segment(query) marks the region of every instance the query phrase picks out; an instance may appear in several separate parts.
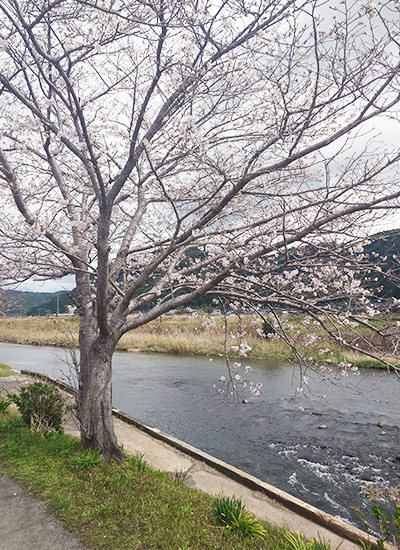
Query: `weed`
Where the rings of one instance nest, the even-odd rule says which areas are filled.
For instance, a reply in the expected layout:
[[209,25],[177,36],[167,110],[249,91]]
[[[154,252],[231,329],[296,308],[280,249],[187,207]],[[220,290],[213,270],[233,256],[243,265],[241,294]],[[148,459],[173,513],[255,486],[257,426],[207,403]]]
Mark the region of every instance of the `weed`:
[[314,539],[312,536],[311,540],[307,540],[297,531],[295,534],[290,532],[286,532],[285,535],[286,540],[288,541],[290,550],[331,550],[331,547],[329,543],[326,543],[320,539]]
[[185,471],[180,470],[176,470],[174,473],[174,479],[177,484],[181,484],[186,485],[189,480],[191,476],[190,477],[189,470],[190,468]]
[[193,514],[191,505],[187,504],[188,505],[183,505],[181,506],[181,510],[183,514],[188,516],[189,515]]
[[236,499],[234,496],[231,498],[215,498],[212,505],[212,512],[217,524],[225,527],[229,530],[236,533],[241,533],[244,537],[262,539],[265,535],[265,530],[257,518],[249,512],[245,510],[240,499]]
[[1,412],[5,412],[11,404],[11,400],[9,399],[0,399],[0,410]]
[[129,462],[136,468],[138,472],[143,473],[145,470],[147,466],[147,462],[144,458],[144,454],[136,454],[136,455],[129,458]]
[[10,375],[14,372],[12,368],[7,365],[3,363],[0,363],[0,377],[6,377]]
[[[393,532],[391,532],[390,525],[390,521],[383,511],[380,505],[373,503],[370,508],[372,515],[375,519],[378,525],[379,534],[377,540],[377,544],[380,548],[384,548],[385,542],[392,537],[399,548],[400,546],[400,507],[396,506],[395,511],[392,516]],[[366,527],[368,534],[372,533],[375,527],[369,523],[365,515],[364,511],[357,507],[349,507],[354,510]],[[360,544],[363,550],[370,550],[371,545],[360,540]]]
[[101,450],[89,449],[86,451],[82,451],[78,454],[70,458],[69,466],[72,470],[79,471],[87,470],[93,467],[95,467],[101,464],[100,451]]
[[106,518],[110,517],[111,513],[110,505],[107,501],[106,503],[102,503],[98,505],[93,507],[93,515],[99,517]]

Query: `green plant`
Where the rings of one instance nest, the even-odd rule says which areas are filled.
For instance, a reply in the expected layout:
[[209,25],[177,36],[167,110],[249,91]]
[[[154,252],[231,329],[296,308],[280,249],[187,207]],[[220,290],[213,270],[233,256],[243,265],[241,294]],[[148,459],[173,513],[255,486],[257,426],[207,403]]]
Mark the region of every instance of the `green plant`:
[[295,534],[290,532],[285,533],[285,537],[287,540],[289,544],[289,548],[293,550],[308,550],[309,548],[308,543],[300,533],[298,530]]
[[289,545],[289,550],[331,550],[330,544],[325,542],[320,539],[316,539],[312,536],[310,540],[305,539],[298,530],[296,533],[286,532],[285,537]]
[[6,377],[13,373],[13,369],[7,365],[3,363],[0,363],[0,377]]
[[180,471],[176,470],[174,473],[174,479],[177,484],[186,484],[190,478],[191,477],[189,473],[189,469],[185,471],[179,470]]
[[81,451],[76,455],[71,457],[69,464],[72,470],[76,470],[77,471],[82,470],[86,470],[92,467],[98,466],[102,463],[100,456],[101,451],[98,449],[89,449],[86,451]]
[[232,498],[222,497],[215,498],[212,505],[212,512],[217,524],[225,527],[231,531],[242,534],[243,537],[262,539],[265,535],[265,530],[258,519],[249,512],[245,510],[240,499],[237,499],[233,496]]
[[[400,507],[396,506],[392,519],[394,530],[392,533],[390,529],[390,521],[383,511],[380,505],[373,503],[370,508],[373,517],[377,520],[379,532],[377,539],[377,544],[380,548],[384,548],[385,542],[391,537],[396,541],[398,549],[400,546]],[[374,529],[374,526],[370,524],[366,518],[364,511],[357,507],[351,507],[363,522],[366,527],[368,534],[372,533]],[[368,542],[366,543],[360,540],[360,545],[363,550],[370,550],[371,546]]]
[[[371,511],[373,516],[378,520],[380,535],[377,541],[377,543],[380,548],[384,548],[384,544],[389,538],[391,534],[389,529],[390,521],[384,513],[380,505],[374,503],[371,507]],[[398,543],[400,542],[400,507],[395,506],[395,513],[393,514],[392,519],[394,526],[394,532],[393,537],[396,538]]]
[[271,318],[269,317],[268,317],[263,321],[262,326],[262,330],[264,334],[264,335],[268,337],[270,334],[272,335],[277,333],[273,327],[273,322]]
[[111,513],[110,505],[107,501],[106,503],[102,503],[98,505],[93,507],[93,515],[99,517],[107,518],[110,517]]
[[21,415],[24,422],[31,427],[31,429],[40,433],[47,432],[54,430],[60,432],[62,431],[62,425],[63,403],[61,395],[57,388],[53,386],[39,382],[36,382],[27,386],[21,386],[19,394],[8,394],[8,397],[11,402],[15,403]]
[[146,460],[144,458],[144,454],[136,454],[136,455],[129,458],[130,463],[137,469],[137,471],[142,473],[145,471],[147,464]]
[[241,500],[237,499],[234,496],[230,498],[224,497],[219,497],[214,499],[212,505],[212,512],[214,517],[219,525],[227,525],[229,522],[231,517],[238,517],[240,512],[243,507]]
[[[0,464],[3,472],[24,482],[35,494],[57,510],[58,516],[82,541],[85,546],[102,550],[115,550],[141,548],[171,550],[261,550],[287,550],[283,529],[262,523],[268,534],[262,539],[246,539],[216,525],[211,513],[212,497],[195,489],[176,484],[172,476],[164,472],[154,471],[148,466],[144,475],[138,474],[127,458],[123,463],[112,461],[103,461],[94,468],[78,471],[70,467],[72,457],[85,454],[80,449],[80,440],[54,431],[48,437],[42,437],[25,426],[15,408],[10,410],[19,416],[9,415],[0,418]],[[134,479],[128,483],[125,475],[126,471],[132,471]]]
[[7,410],[11,403],[11,400],[9,399],[0,399],[0,412],[4,412]]

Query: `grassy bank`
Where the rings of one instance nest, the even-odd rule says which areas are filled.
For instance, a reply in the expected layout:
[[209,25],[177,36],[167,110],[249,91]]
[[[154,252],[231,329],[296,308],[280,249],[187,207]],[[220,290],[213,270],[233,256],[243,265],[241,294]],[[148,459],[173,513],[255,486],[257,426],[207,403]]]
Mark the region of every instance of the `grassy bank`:
[[[222,355],[224,348],[224,317],[177,315],[179,316],[164,316],[154,322],[138,328],[122,337],[117,347],[118,350],[148,352],[157,352],[214,356]],[[0,341],[12,343],[69,347],[77,347],[79,323],[77,318],[12,318],[8,319],[0,319]],[[291,349],[282,338],[267,338],[262,334],[262,322],[253,316],[247,315],[240,318],[233,316],[228,318],[228,349],[232,357],[238,356],[238,351],[233,350],[245,341],[252,348],[248,353],[248,357],[265,357],[285,359],[295,359]],[[317,361],[335,364],[343,361],[343,352],[338,346],[327,340],[327,336],[318,324],[313,323],[312,328],[304,323],[304,316],[285,316],[283,321],[300,350]],[[370,359],[355,351],[347,351],[346,360],[357,366],[379,366],[379,362]],[[311,345],[307,341],[311,332],[317,336]]]
[[7,365],[3,363],[0,363],[0,377],[5,377],[10,375],[13,373],[13,369]]
[[217,526],[212,513],[212,497],[176,481],[171,475],[142,466],[143,462],[134,457],[127,458],[122,465],[112,462],[103,465],[96,453],[86,454],[81,451],[79,441],[69,436],[55,433],[45,437],[32,432],[22,425],[17,416],[1,412],[0,419],[0,463],[3,470],[12,477],[25,483],[34,495],[42,498],[52,507],[67,529],[77,534],[83,543],[96,549],[119,550],[135,549],[190,550],[245,550],[249,549],[276,550],[287,548],[283,530],[262,522],[267,534],[264,540],[251,540],[229,532],[226,528]]

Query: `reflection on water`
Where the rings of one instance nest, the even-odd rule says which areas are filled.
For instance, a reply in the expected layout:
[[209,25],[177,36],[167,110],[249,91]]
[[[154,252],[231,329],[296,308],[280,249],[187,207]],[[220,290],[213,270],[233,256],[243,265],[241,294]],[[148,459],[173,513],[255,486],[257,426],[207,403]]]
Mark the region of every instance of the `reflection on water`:
[[[163,355],[115,353],[113,376],[114,406],[143,421],[153,425],[314,505],[347,521],[358,522],[350,506],[368,507],[368,502],[362,492],[365,487],[376,484],[384,488],[400,486],[400,461],[395,458],[399,454],[400,416],[400,385],[395,376],[379,371],[366,371],[356,376],[330,381],[309,373],[309,389],[293,399],[298,380],[296,366],[282,361],[251,361],[251,380],[263,384],[261,398],[247,396],[248,404],[226,401],[217,394],[213,384],[226,373],[224,364],[204,358]],[[0,360],[19,370],[26,368],[59,377],[69,373],[64,350],[54,348],[0,344]],[[384,427],[377,425],[384,421]]]

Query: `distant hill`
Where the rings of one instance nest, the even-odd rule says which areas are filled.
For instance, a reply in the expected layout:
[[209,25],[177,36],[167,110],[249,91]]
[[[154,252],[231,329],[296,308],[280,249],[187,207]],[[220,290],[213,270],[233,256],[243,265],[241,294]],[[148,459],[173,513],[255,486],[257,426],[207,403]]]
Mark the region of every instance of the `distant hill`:
[[59,313],[67,312],[67,306],[73,302],[68,298],[66,291],[54,293],[28,292],[24,292],[15,290],[2,290],[0,293],[0,315],[15,317],[44,315],[49,315],[57,312],[57,295],[60,295],[59,301],[60,305]]
[[24,292],[15,290],[5,291],[8,296],[8,310],[7,315],[12,316],[26,316],[31,308],[40,305],[49,301],[53,297],[53,293]]
[[[370,237],[370,244],[364,247],[364,253],[368,262],[379,267],[382,271],[370,271],[363,279],[366,286],[375,290],[377,296],[381,298],[391,297],[400,298],[400,229],[380,233]],[[68,305],[74,305],[74,298],[76,298],[76,289],[69,292],[65,291],[55,293],[21,292],[16,290],[10,291],[0,289],[0,316],[44,316],[56,314],[57,310],[57,297],[58,295],[58,313],[68,313]],[[212,309],[212,297],[208,296],[199,299],[187,305],[193,308]],[[385,279],[385,273],[391,273],[395,275],[392,281]],[[147,285],[150,289],[153,283],[150,278]],[[194,250],[189,253],[195,256],[198,251]]]
[[[372,281],[365,284],[370,288],[377,288],[376,295],[383,298],[394,297],[400,300],[400,230],[392,230],[377,234],[370,238],[371,242],[364,247],[364,252],[368,257],[369,262],[378,266],[382,271],[371,271],[368,276]],[[376,277],[377,281],[373,281]]]
[[68,313],[68,306],[74,306],[74,297],[76,300],[76,288],[71,291],[54,293],[50,295],[50,299],[35,306],[30,308],[27,312],[26,316],[43,316],[52,315],[58,313],[62,314],[64,313]]

